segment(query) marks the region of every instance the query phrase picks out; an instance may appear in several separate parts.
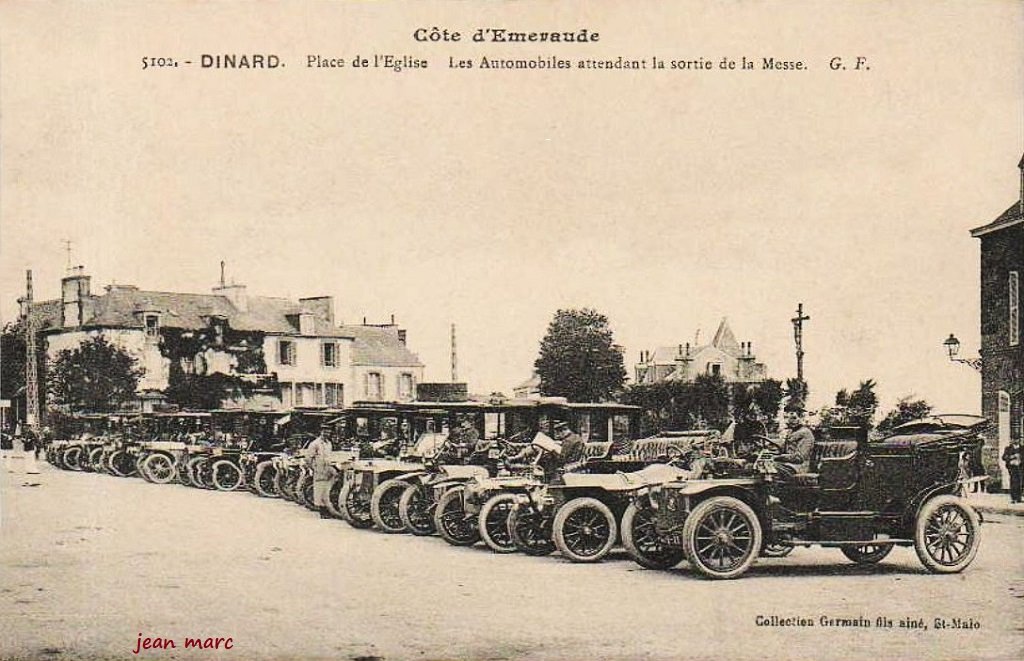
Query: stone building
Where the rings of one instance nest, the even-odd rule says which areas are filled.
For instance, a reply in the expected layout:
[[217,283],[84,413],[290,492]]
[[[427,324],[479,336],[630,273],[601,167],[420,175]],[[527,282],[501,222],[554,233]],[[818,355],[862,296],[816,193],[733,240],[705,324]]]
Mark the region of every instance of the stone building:
[[1012,438],[1020,438],[1024,432],[1024,347],[1021,341],[1021,321],[1020,302],[1021,276],[1024,271],[1024,157],[1018,165],[1021,176],[1020,198],[990,223],[971,230],[971,235],[981,241],[980,280],[981,390],[982,413],[994,423],[987,437],[985,462],[991,477],[1006,488],[1008,476],[1000,460],[1002,451]]
[[392,323],[347,325],[336,323],[332,297],[312,297],[295,300],[252,295],[244,285],[220,283],[208,294],[150,291],[129,285],[108,285],[101,294],[92,292],[91,279],[79,266],[61,280],[61,299],[37,302],[22,298],[22,317],[29,314],[49,362],[63,350],[74,348],[89,338],[101,336],[133,355],[146,372],[139,385],[140,406],[145,410],[150,402],[160,402],[212,375],[220,375],[218,382],[239,385],[219,403],[225,408],[288,409],[299,406],[340,407],[357,400],[413,400],[425,366],[406,345],[407,333]]
[[700,374],[720,375],[727,383],[759,383],[767,378],[766,364],[757,362],[751,342],[738,342],[729,325],[727,319],[723,318],[710,344],[699,345],[683,344],[659,347],[652,351],[641,351],[641,358],[635,367],[635,383],[640,384],[650,384],[665,381],[691,382]]

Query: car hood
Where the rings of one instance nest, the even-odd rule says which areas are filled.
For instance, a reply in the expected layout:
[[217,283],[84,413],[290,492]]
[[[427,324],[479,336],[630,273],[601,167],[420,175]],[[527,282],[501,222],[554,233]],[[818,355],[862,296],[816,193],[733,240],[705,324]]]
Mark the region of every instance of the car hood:
[[625,491],[634,490],[651,484],[662,483],[684,478],[690,475],[688,470],[664,464],[653,464],[637,471],[628,473],[620,472],[609,474],[566,473],[562,476],[566,488],[582,487],[594,487],[609,491]]

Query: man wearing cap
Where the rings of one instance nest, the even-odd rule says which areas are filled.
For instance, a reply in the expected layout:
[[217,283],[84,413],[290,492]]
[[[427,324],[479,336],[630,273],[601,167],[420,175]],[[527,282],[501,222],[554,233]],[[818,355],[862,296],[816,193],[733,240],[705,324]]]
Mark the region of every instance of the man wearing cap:
[[332,446],[326,437],[330,428],[325,425],[320,428],[320,433],[308,446],[310,464],[313,474],[313,495],[314,505],[320,513],[321,518],[330,518],[327,501],[333,470],[329,462]]
[[781,462],[788,473],[809,472],[811,455],[815,442],[814,433],[806,426],[804,409],[802,404],[794,402],[787,405],[784,410],[786,428],[789,430],[783,445],[782,453],[775,458],[775,462]]

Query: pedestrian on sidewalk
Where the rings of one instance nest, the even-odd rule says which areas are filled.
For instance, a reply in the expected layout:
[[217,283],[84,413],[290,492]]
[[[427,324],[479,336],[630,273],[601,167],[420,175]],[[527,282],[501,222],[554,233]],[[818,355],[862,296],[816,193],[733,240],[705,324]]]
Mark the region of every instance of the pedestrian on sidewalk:
[[36,452],[38,445],[37,435],[30,429],[23,438],[24,454],[23,452],[25,473],[38,475],[40,473],[36,459]]
[[1021,437],[1011,439],[1010,444],[1005,448],[1001,458],[1008,471],[1010,479],[1009,490],[1011,503],[1020,503],[1022,499],[1022,470],[1024,470],[1024,450],[1021,445]]
[[314,505],[320,513],[321,518],[331,518],[327,502],[333,470],[329,462],[330,454],[333,448],[327,436],[330,430],[330,426],[322,425],[318,436],[308,446],[311,466],[313,474],[313,495]]

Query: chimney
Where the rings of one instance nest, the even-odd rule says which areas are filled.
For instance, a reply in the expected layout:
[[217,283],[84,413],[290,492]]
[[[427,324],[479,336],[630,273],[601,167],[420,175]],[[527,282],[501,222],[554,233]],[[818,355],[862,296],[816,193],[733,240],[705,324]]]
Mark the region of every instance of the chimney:
[[244,284],[226,284],[225,275],[225,262],[221,260],[220,284],[212,289],[214,294],[226,297],[239,312],[247,312],[248,308],[248,304],[246,288]]
[[84,321],[84,305],[90,294],[90,285],[91,277],[85,274],[83,266],[79,265],[71,269],[68,275],[62,278],[61,285],[62,297],[62,326],[66,328],[81,326]]

